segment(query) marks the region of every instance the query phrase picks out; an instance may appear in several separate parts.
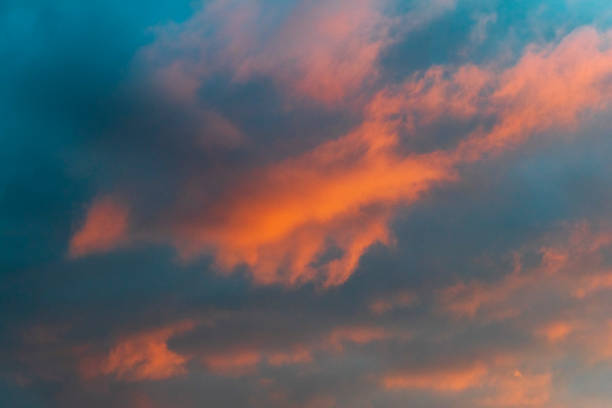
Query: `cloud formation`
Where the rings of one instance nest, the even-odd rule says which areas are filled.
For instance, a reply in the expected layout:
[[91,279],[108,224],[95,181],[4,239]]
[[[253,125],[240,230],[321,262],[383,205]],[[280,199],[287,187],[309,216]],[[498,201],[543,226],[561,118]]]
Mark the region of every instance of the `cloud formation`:
[[[383,49],[395,41],[393,30],[408,31],[413,30],[454,7],[454,1],[442,0],[426,5],[416,4],[413,10],[400,16],[393,16],[385,13],[396,2],[386,0],[382,2],[367,0],[350,1],[342,0],[302,2],[292,1],[275,5],[273,11],[264,1],[249,2],[219,0],[208,3],[188,21],[180,25],[162,29],[157,43],[146,51],[146,58],[155,61],[162,59],[169,53],[190,56],[160,67],[160,75],[178,79],[179,88],[192,94],[206,77],[221,72],[228,73],[235,82],[246,82],[261,77],[270,78],[293,98],[307,98],[325,104],[338,103],[379,80],[378,59]],[[177,84],[174,80],[166,85],[174,89]]]
[[131,381],[154,380],[161,380],[186,373],[185,365],[190,358],[174,352],[168,348],[167,342],[170,338],[192,330],[196,324],[192,322],[187,321],[170,326],[130,336],[120,340],[112,348],[108,354],[100,360],[94,357],[85,359],[82,366],[82,372],[87,377],[94,377],[100,375],[111,375],[120,380]]
[[0,134],[7,135],[0,162],[0,406],[122,408],[262,407],[271,408],[305,407],[604,408],[612,401],[608,380],[612,375],[612,223],[612,171],[609,115],[612,92],[611,7],[597,1],[531,0],[522,3],[406,0],[210,1],[166,0],[94,3],[65,0],[52,4],[13,2],[0,6],[0,72],[12,79],[0,85]]
[[[412,204],[435,187],[460,178],[459,167],[499,155],[524,143],[535,134],[553,130],[578,127],[580,117],[603,110],[608,106],[612,93],[609,86],[612,69],[612,52],[607,45],[610,34],[587,27],[572,32],[556,44],[541,46],[532,45],[514,65],[507,67],[465,65],[458,67],[434,67],[415,75],[400,85],[388,87],[375,94],[364,108],[362,123],[348,133],[302,154],[248,170],[239,180],[223,187],[217,196],[200,203],[190,202],[191,213],[178,209],[171,222],[170,235],[157,238],[168,241],[177,247],[183,258],[189,259],[203,252],[212,252],[220,269],[227,271],[246,264],[256,283],[293,285],[314,281],[328,287],[344,283],[355,270],[363,253],[376,242],[389,245],[394,241],[388,226],[397,209]],[[423,152],[406,151],[404,145],[443,118],[474,123],[471,131],[456,136],[450,147]],[[320,260],[331,248],[337,248],[342,254],[322,264]],[[185,191],[187,197],[197,197],[197,193]]]
[[69,256],[76,258],[92,253],[109,251],[118,245],[126,238],[128,226],[128,211],[126,207],[117,200],[111,197],[102,197],[93,202],[87,212],[87,214],[82,226],[75,232],[70,241],[69,248]]

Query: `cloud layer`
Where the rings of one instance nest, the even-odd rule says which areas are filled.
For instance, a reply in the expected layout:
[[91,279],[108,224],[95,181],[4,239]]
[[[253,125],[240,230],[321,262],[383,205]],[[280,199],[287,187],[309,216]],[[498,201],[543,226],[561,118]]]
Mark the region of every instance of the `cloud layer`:
[[0,406],[186,408],[205,406],[254,407],[420,407],[597,408],[610,406],[609,379],[612,375],[612,258],[610,105],[612,101],[612,7],[597,1],[545,0],[509,4],[499,1],[318,1],[165,1],[93,4],[64,0],[53,4],[8,2],[0,13],[0,54],[7,57],[0,71],[11,80],[0,86],[0,133],[9,135],[0,162],[0,254]]

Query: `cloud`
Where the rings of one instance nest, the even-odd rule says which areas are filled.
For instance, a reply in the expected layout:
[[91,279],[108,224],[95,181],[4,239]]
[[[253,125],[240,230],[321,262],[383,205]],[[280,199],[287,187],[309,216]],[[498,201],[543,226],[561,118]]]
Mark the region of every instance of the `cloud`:
[[[175,233],[177,245],[186,258],[204,249],[212,249],[220,266],[227,271],[242,263],[249,265],[256,283],[284,283],[290,285],[323,278],[324,286],[340,285],[347,279],[355,268],[362,253],[375,242],[391,243],[387,227],[391,206],[399,202],[411,202],[432,184],[453,176],[437,161],[435,155],[403,158],[394,152],[393,135],[388,133],[383,124],[371,123],[336,141],[328,142],[302,156],[286,160],[254,172],[224,194],[203,213],[176,225]],[[330,241],[343,251],[342,256],[319,268],[313,265]]]
[[70,241],[69,250],[70,257],[75,258],[85,256],[92,253],[109,251],[121,243],[126,237],[128,226],[128,211],[126,207],[115,198],[107,196],[95,200],[89,208],[84,222],[80,229],[75,232]]
[[451,361],[432,362],[426,366],[402,369],[385,373],[380,380],[380,385],[385,389],[396,393],[405,390],[418,390],[432,395],[453,396],[453,400],[460,404],[464,402],[467,406],[490,407],[551,407],[551,396],[553,388],[552,375],[549,371],[538,371],[528,368],[533,362],[521,354],[505,355],[479,350],[479,359],[468,361]]
[[[607,406],[612,365],[610,193],[609,165],[610,33],[587,27],[563,34],[590,15],[582,11],[559,25],[538,20],[542,27],[528,28],[559,1],[514,7],[458,1],[457,9],[429,27],[423,26],[455,6],[453,1],[408,0],[208,1],[194,11],[187,3],[162,0],[182,20],[142,34],[141,29],[171,17],[160,9],[137,27],[124,27],[130,15],[148,14],[161,4],[109,2],[93,9],[72,0],[53,7],[27,6],[8,18],[10,26],[33,26],[30,42],[40,33],[50,34],[37,46],[11,45],[10,50],[27,49],[28,62],[19,76],[32,90],[10,85],[8,106],[32,125],[8,152],[33,149],[36,165],[8,171],[4,203],[9,245],[0,276],[0,406],[31,400],[30,406],[150,407],[225,406],[234,407],[421,406],[545,408]],[[73,46],[76,30],[66,26],[112,11],[113,16]],[[114,51],[90,45],[107,41],[110,26],[124,43],[119,64]],[[93,199],[82,215],[73,211],[93,191],[113,192]],[[124,65],[134,47],[150,43],[131,68]],[[20,152],[9,163],[28,162]]]
[[[225,272],[246,264],[256,284],[282,284],[290,286],[315,281],[327,287],[343,284],[357,267],[361,256],[373,243],[392,244],[394,240],[388,226],[397,208],[412,204],[435,187],[460,178],[459,168],[479,160],[490,159],[525,142],[534,134],[549,130],[578,126],[581,115],[605,109],[612,97],[612,51],[607,47],[608,33],[600,33],[592,28],[582,28],[568,35],[557,45],[531,46],[515,65],[505,68],[490,66],[435,67],[413,76],[399,86],[389,86],[374,95],[364,109],[362,124],[337,139],[324,142],[310,151],[244,171],[221,189],[220,193],[201,202],[194,201],[202,192],[184,191],[182,195],[189,198],[189,212],[178,205],[156,240],[168,241],[177,247],[183,259],[191,259],[202,253],[213,253],[218,267]],[[433,126],[443,118],[477,123],[473,129],[445,149],[435,145],[431,151],[419,152],[404,151],[404,145],[415,135]],[[335,247],[342,254],[322,263],[323,255]],[[115,233],[101,247],[108,248],[116,241]]]
[[117,380],[126,381],[161,380],[187,373],[185,365],[190,358],[168,349],[167,342],[170,338],[191,331],[195,326],[194,322],[186,321],[174,325],[129,336],[119,340],[106,356],[102,358],[85,358],[82,363],[82,372],[86,379],[102,375],[113,375]]
[[161,63],[160,72],[171,71],[174,78],[177,74],[181,79],[168,85],[178,84],[180,89],[193,93],[207,77],[220,72],[228,74],[238,83],[263,77],[271,79],[289,95],[295,98],[306,98],[325,104],[337,103],[356,93],[368,85],[373,85],[378,78],[378,60],[380,52],[396,40],[393,31],[407,32],[425,24],[454,6],[454,1],[442,0],[425,5],[417,3],[413,11],[401,16],[387,16],[385,10],[394,5],[396,1],[344,0],[297,2],[287,2],[270,10],[269,4],[260,1],[250,2],[231,0],[217,0],[206,5],[185,23],[158,29],[159,40],[145,51],[144,58],[153,61],[164,61],[170,55],[171,64]]
[[313,363],[317,353],[342,353],[347,345],[355,345],[360,346],[397,337],[397,333],[377,327],[362,325],[364,326],[346,326],[334,328],[327,333],[320,334],[311,340],[292,342],[283,346],[244,342],[239,344],[210,351],[204,351],[201,361],[207,369],[216,374],[228,376],[241,376],[254,373],[259,366],[266,366],[277,367]]
[[245,347],[244,349],[232,349],[211,353],[207,353],[202,359],[203,364],[207,369],[216,374],[230,376],[240,376],[249,374],[256,370],[257,366],[264,363],[273,367],[310,363],[312,360],[312,350],[304,346],[297,345],[285,350],[269,350]]
[[368,0],[361,0],[348,4],[345,0],[300,2],[279,6],[272,13],[265,2],[221,1],[211,2],[188,21],[180,26],[160,31],[160,40],[147,51],[149,58],[159,58],[167,53],[196,54],[196,58],[191,59],[185,58],[161,71],[180,69],[184,89],[194,90],[203,78],[215,72],[223,71],[231,73],[234,81],[242,82],[262,76],[271,78],[289,93],[328,103],[340,100],[364,85],[365,80],[372,81],[376,73],[375,62],[379,52],[388,40],[389,21],[382,13],[381,4]]
[[525,374],[516,369],[512,374],[508,372],[501,375],[497,375],[492,381],[492,386],[495,390],[494,395],[484,398],[480,401],[480,405],[494,407],[544,407],[549,406],[552,381],[551,373]]
[[[612,242],[607,226],[601,226],[595,231],[587,222],[582,221],[562,227],[565,235],[547,239],[552,240],[536,250],[540,257],[539,266],[526,268],[522,261],[526,252],[534,250],[529,244],[514,255],[514,270],[496,282],[486,283],[477,280],[469,283],[460,282],[438,291],[438,304],[441,310],[457,317],[475,318],[480,311],[484,311],[486,318],[503,319],[516,316],[528,305],[524,302],[516,302],[517,297],[537,296],[542,286],[554,290],[564,296],[581,299],[587,296],[611,288],[608,284],[609,270],[602,265],[602,253]],[[537,333],[551,341],[560,340],[572,331],[573,326],[568,321],[548,322],[546,326],[536,329]]]
[[258,351],[244,350],[231,350],[231,351],[207,355],[203,358],[203,362],[206,367],[213,372],[220,374],[231,375],[241,375],[253,371],[257,365],[261,361],[262,357]]
[[369,309],[373,314],[380,315],[391,311],[397,309],[405,308],[414,304],[418,301],[418,297],[413,291],[403,290],[387,294],[383,297],[377,298],[370,302]]
[[[576,126],[580,112],[605,109],[612,94],[607,84],[612,72],[612,52],[605,47],[607,35],[586,27],[568,35],[560,44],[539,49],[531,47],[515,66],[500,71],[490,68],[467,65],[452,72],[436,67],[396,88],[379,93],[366,108],[366,119],[358,129],[337,140],[325,143],[312,151],[261,170],[256,179],[250,178],[218,201],[223,210],[211,209],[214,218],[232,220],[221,225],[212,225],[204,218],[179,231],[178,235],[196,246],[216,248],[217,258],[224,269],[231,269],[242,262],[251,267],[256,282],[265,283],[283,282],[293,284],[314,279],[322,272],[327,286],[343,283],[355,268],[362,253],[374,242],[391,243],[387,226],[396,206],[409,204],[433,186],[456,178],[454,166],[493,155],[522,143],[533,133],[565,125]],[[401,141],[397,135],[403,129],[414,130],[449,115],[461,118],[495,117],[497,121],[490,130],[478,128],[451,150],[402,156],[397,153]],[[312,265],[330,239],[345,252],[343,257],[330,263],[325,270],[313,270]],[[278,274],[283,268],[289,271],[287,275]],[[567,92],[560,103],[560,91]]]
[[494,104],[502,107],[500,120],[485,137],[478,141],[468,140],[458,151],[467,154],[467,148],[474,154],[481,150],[485,152],[492,152],[514,146],[524,141],[534,132],[565,127],[577,127],[581,114],[603,110],[609,106],[611,94],[612,52],[608,45],[611,33],[607,32],[600,33],[590,26],[573,31],[557,45],[543,47],[531,46],[515,66],[502,72],[498,79],[497,87],[490,97]]
[[545,338],[551,343],[555,343],[564,340],[571,332],[575,330],[574,326],[571,322],[559,321],[554,321],[556,322],[551,322],[536,330],[536,334]]
[[412,388],[446,392],[456,392],[479,386],[487,373],[486,365],[476,362],[468,366],[455,368],[449,367],[439,368],[435,368],[424,370],[417,370],[410,372],[387,374],[382,380],[383,387],[387,389],[408,389]]
[[371,342],[384,340],[395,336],[392,332],[382,328],[362,326],[353,326],[351,327],[344,327],[335,329],[330,333],[327,343],[334,349],[341,351],[344,344],[349,343],[360,345],[371,343]]
[[[495,305],[504,304],[510,296],[520,289],[534,281],[528,276],[523,275],[517,270],[511,274],[506,276],[501,283],[487,285],[479,282],[474,282],[468,285],[461,282],[444,289],[439,292],[439,301],[443,309],[458,317],[474,317],[479,310],[486,307],[488,311],[492,310]],[[511,305],[496,314],[500,317],[505,317],[515,313]]]

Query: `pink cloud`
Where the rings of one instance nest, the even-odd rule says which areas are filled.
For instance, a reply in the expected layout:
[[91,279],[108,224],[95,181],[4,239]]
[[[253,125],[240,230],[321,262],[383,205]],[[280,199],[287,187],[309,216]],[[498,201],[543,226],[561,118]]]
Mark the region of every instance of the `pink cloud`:
[[241,82],[260,77],[269,77],[291,96],[308,99],[327,104],[340,102],[377,79],[379,55],[383,49],[395,41],[392,31],[404,32],[416,29],[455,6],[455,1],[439,0],[421,6],[401,17],[389,17],[384,14],[384,8],[394,1],[354,0],[341,0],[300,2],[290,8],[280,7],[272,13],[265,2],[257,1],[246,2],[218,0],[207,5],[197,14],[184,24],[159,29],[159,40],[144,53],[146,59],[153,60],[167,52],[184,56],[161,70],[186,77],[176,81],[178,89],[191,93],[204,78],[215,72],[230,73],[235,81]]

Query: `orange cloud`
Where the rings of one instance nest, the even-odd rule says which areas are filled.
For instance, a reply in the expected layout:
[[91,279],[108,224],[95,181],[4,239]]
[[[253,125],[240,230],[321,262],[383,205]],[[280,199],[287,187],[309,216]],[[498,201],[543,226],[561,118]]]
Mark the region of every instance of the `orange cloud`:
[[127,381],[160,380],[186,373],[185,366],[189,358],[169,350],[166,342],[172,337],[192,330],[196,325],[192,322],[187,321],[175,325],[127,337],[119,341],[110,351],[107,356],[99,360],[86,361],[83,367],[83,374],[87,377],[92,377],[100,375],[113,375],[116,379]]
[[312,361],[311,349],[303,346],[299,345],[286,350],[268,351],[254,347],[252,348],[232,349],[206,354],[202,359],[204,366],[211,371],[217,374],[233,376],[239,376],[251,373],[256,369],[259,364],[267,363],[270,366],[281,366],[308,363]]
[[601,274],[586,276],[581,279],[577,280],[575,288],[573,290],[573,296],[580,299],[584,298],[589,295],[600,291],[612,289],[612,272],[607,272],[607,271]]
[[[540,288],[546,287],[566,298],[570,296],[576,299],[583,299],[590,295],[612,288],[609,269],[603,266],[602,250],[606,249],[612,242],[612,238],[607,227],[600,227],[600,231],[594,231],[584,222],[579,222],[572,225],[566,225],[561,236],[546,237],[547,244],[538,250],[542,258],[539,266],[525,269],[520,263],[521,251],[515,254],[515,269],[497,282],[487,283],[476,281],[468,283],[460,282],[438,291],[437,302],[442,310],[455,316],[473,318],[481,311],[486,311],[486,318],[503,319],[517,315],[527,306],[525,299],[529,293],[537,293]],[[577,328],[578,322],[559,320],[535,329],[536,334],[553,342],[562,340]],[[522,301],[516,301],[520,294]],[[531,249],[529,244],[523,249]]]
[[313,360],[312,359],[311,350],[303,346],[298,346],[291,349],[290,351],[269,353],[267,357],[268,364],[275,366],[280,366],[284,365],[293,364],[307,363]]
[[107,251],[115,247],[124,239],[127,232],[128,224],[128,211],[126,207],[115,199],[111,197],[103,197],[95,201],[89,209],[84,223],[81,227],[71,238],[69,248],[69,255],[74,258],[84,256],[91,253]]
[[567,348],[572,347],[574,351],[584,358],[584,361],[589,364],[596,364],[612,361],[612,320],[609,320],[609,313],[607,305],[594,316],[587,314],[589,312],[597,311],[598,307],[597,303],[592,301],[587,303],[586,312],[581,313],[577,313],[580,318],[580,326],[575,328],[572,333],[572,337],[565,342]]
[[[467,284],[460,282],[438,292],[438,300],[443,310],[458,317],[466,317],[473,318],[481,308],[485,307],[497,317],[503,318],[511,315],[515,312],[511,306],[509,307],[505,304],[512,295],[534,281],[535,276],[522,273],[520,264],[516,264],[514,271],[503,278],[500,282],[488,284],[479,282],[474,282]],[[493,310],[495,306],[498,310]]]
[[295,344],[285,348],[275,349],[260,345],[243,345],[213,352],[207,353],[202,357],[202,362],[207,369],[217,374],[232,376],[240,376],[253,373],[260,364],[271,366],[281,366],[310,363],[313,359],[313,355],[317,352],[342,352],[346,344],[364,345],[389,338],[393,334],[381,328],[366,326],[349,326],[334,329],[308,344]]
[[548,340],[549,342],[554,343],[564,340],[570,333],[575,330],[574,324],[569,322],[561,321],[556,321],[547,324],[540,328],[536,329],[536,334]]
[[[386,124],[371,123],[338,140],[326,143],[300,157],[289,159],[261,170],[230,190],[196,221],[190,220],[176,226],[177,245],[186,257],[210,247],[216,254],[219,266],[228,271],[242,262],[249,265],[256,282],[294,284],[322,278],[325,286],[342,284],[355,268],[362,253],[374,242],[391,243],[387,226],[392,205],[414,200],[433,183],[453,177],[436,155],[402,157],[393,151],[395,135],[389,132]],[[343,251],[343,256],[317,268],[313,266],[317,258],[326,248],[330,241]]]
[[439,365],[416,369],[401,370],[384,375],[380,382],[381,386],[387,390],[395,391],[416,389],[432,393],[445,393],[462,394],[473,406],[492,407],[544,407],[549,405],[552,389],[552,375],[549,371],[539,372],[530,371],[524,372],[514,367],[522,360],[516,355],[505,355],[486,355],[480,360],[459,364]]
[[409,291],[399,291],[401,292],[392,293],[380,298],[375,299],[369,304],[369,308],[372,313],[379,315],[383,314],[398,308],[403,308],[414,304],[418,299],[414,293]]
[[542,407],[546,406],[550,399],[551,389],[551,377],[550,373],[538,374],[524,374],[516,369],[512,374],[508,373],[498,374],[493,377],[490,385],[494,391],[492,395],[481,400],[480,404],[485,406],[496,407]]
[[[612,97],[607,79],[612,73],[612,52],[604,47],[607,34],[598,34],[594,29],[584,29],[571,34],[557,46],[539,50],[532,47],[515,66],[502,71],[465,65],[450,75],[441,68],[430,69],[420,78],[411,79],[399,89],[384,91],[374,98],[365,111],[366,119],[358,129],[337,140],[328,142],[301,156],[289,159],[260,170],[243,184],[233,188],[199,220],[181,225],[177,228],[178,244],[186,254],[206,248],[214,250],[220,267],[228,270],[242,263],[249,265],[256,282],[293,284],[322,279],[325,286],[340,285],[350,276],[363,252],[375,242],[391,243],[388,224],[396,206],[410,204],[438,183],[456,179],[455,166],[498,153],[523,141],[532,134],[552,127],[576,125],[580,113],[586,110],[603,109]],[[498,120],[489,132],[478,128],[454,149],[421,154],[399,154],[399,131],[415,129],[416,123],[426,124],[448,114],[459,117],[492,116]],[[321,267],[314,267],[317,256],[325,250],[331,241],[343,251],[345,255]],[[570,89],[561,104],[554,89]],[[477,306],[464,305],[468,314]]]
[[480,158],[482,154],[489,154],[511,148],[524,141],[533,133],[551,129],[561,129],[578,126],[580,115],[588,111],[599,111],[608,107],[612,96],[612,86],[610,79],[612,72],[612,50],[609,46],[610,32],[599,33],[592,27],[575,30],[555,46],[540,47],[532,46],[515,66],[504,71],[495,78],[496,82],[495,89],[487,99],[498,112],[499,121],[483,138],[479,133],[462,143],[457,150],[457,153],[471,160]]
[[129,406],[132,408],[155,408],[160,407],[155,403],[154,403],[152,399],[145,394],[140,393],[136,393],[129,398]]
[[389,374],[383,377],[382,382],[383,387],[387,389],[421,389],[446,392],[458,392],[478,386],[486,375],[488,371],[486,365],[476,362],[465,367],[453,368],[433,368],[422,370]]
[[202,361],[207,368],[213,372],[220,374],[231,375],[241,375],[252,371],[259,364],[263,357],[259,351],[249,350],[233,350],[224,352],[211,354],[204,357]]
[[[528,267],[520,264],[521,254],[526,253],[532,254],[533,243],[528,244],[515,254],[517,261],[514,271],[495,283],[485,283],[457,284],[443,291],[438,300],[448,312],[460,316],[474,316],[479,313],[478,317],[495,315],[501,310],[514,309],[516,319],[507,325],[519,330],[525,327],[531,334],[545,341],[520,345],[523,364],[519,364],[516,358],[500,362],[482,355],[480,360],[486,362],[489,372],[482,380],[483,389],[478,392],[486,396],[475,400],[474,405],[497,407],[543,407],[556,406],[551,401],[552,394],[563,390],[553,386],[553,373],[546,368],[562,369],[566,358],[586,364],[600,364],[609,362],[612,355],[612,325],[609,321],[609,302],[605,296],[595,296],[596,292],[609,289],[608,282],[609,271],[606,256],[611,244],[609,223],[600,220],[591,225],[584,222],[565,224],[559,229],[538,240],[537,245],[546,242],[539,250],[542,258],[539,265]],[[537,312],[543,297],[555,305],[554,310],[542,311],[546,317],[543,323]],[[514,375],[509,375],[516,366],[529,367],[527,373],[516,370]]]
[[355,326],[353,327],[344,327],[333,330],[330,334],[327,341],[328,345],[337,350],[342,350],[345,343],[352,343],[360,345],[367,344],[372,342],[386,339],[392,336],[392,333],[382,328],[363,326]]
[[[314,281],[325,287],[343,284],[355,270],[363,253],[374,243],[393,244],[393,238],[388,227],[397,207],[410,205],[437,185],[459,178],[458,167],[498,154],[523,142],[535,133],[550,129],[576,127],[582,114],[606,108],[612,98],[612,50],[606,45],[610,34],[586,28],[571,33],[556,46],[530,47],[516,65],[505,69],[468,65],[454,69],[435,67],[412,77],[400,86],[387,88],[375,95],[365,109],[363,124],[338,139],[323,143],[309,152],[249,171],[238,183],[231,183],[217,198],[203,205],[197,214],[183,214],[179,209],[171,223],[171,235],[160,238],[173,242],[185,260],[203,253],[213,253],[219,268],[228,272],[241,265],[247,265],[255,283],[294,285]],[[443,118],[494,121],[492,126],[479,126],[454,147],[425,153],[404,152],[402,138]],[[112,248],[125,231],[125,210],[106,204],[99,209],[95,204],[84,228],[73,239],[71,253],[75,255]],[[485,293],[488,287],[453,304],[456,311],[470,316],[492,296]],[[313,12],[321,22],[320,30],[352,38],[354,22],[339,21],[337,28],[313,5]],[[124,221],[112,233],[101,234],[99,226],[111,218]],[[368,14],[370,2],[364,0],[348,20]],[[321,257],[331,248],[337,248],[341,255],[322,264]],[[524,285],[523,276],[508,279],[505,290]],[[466,289],[457,288],[455,295],[462,297]]]

